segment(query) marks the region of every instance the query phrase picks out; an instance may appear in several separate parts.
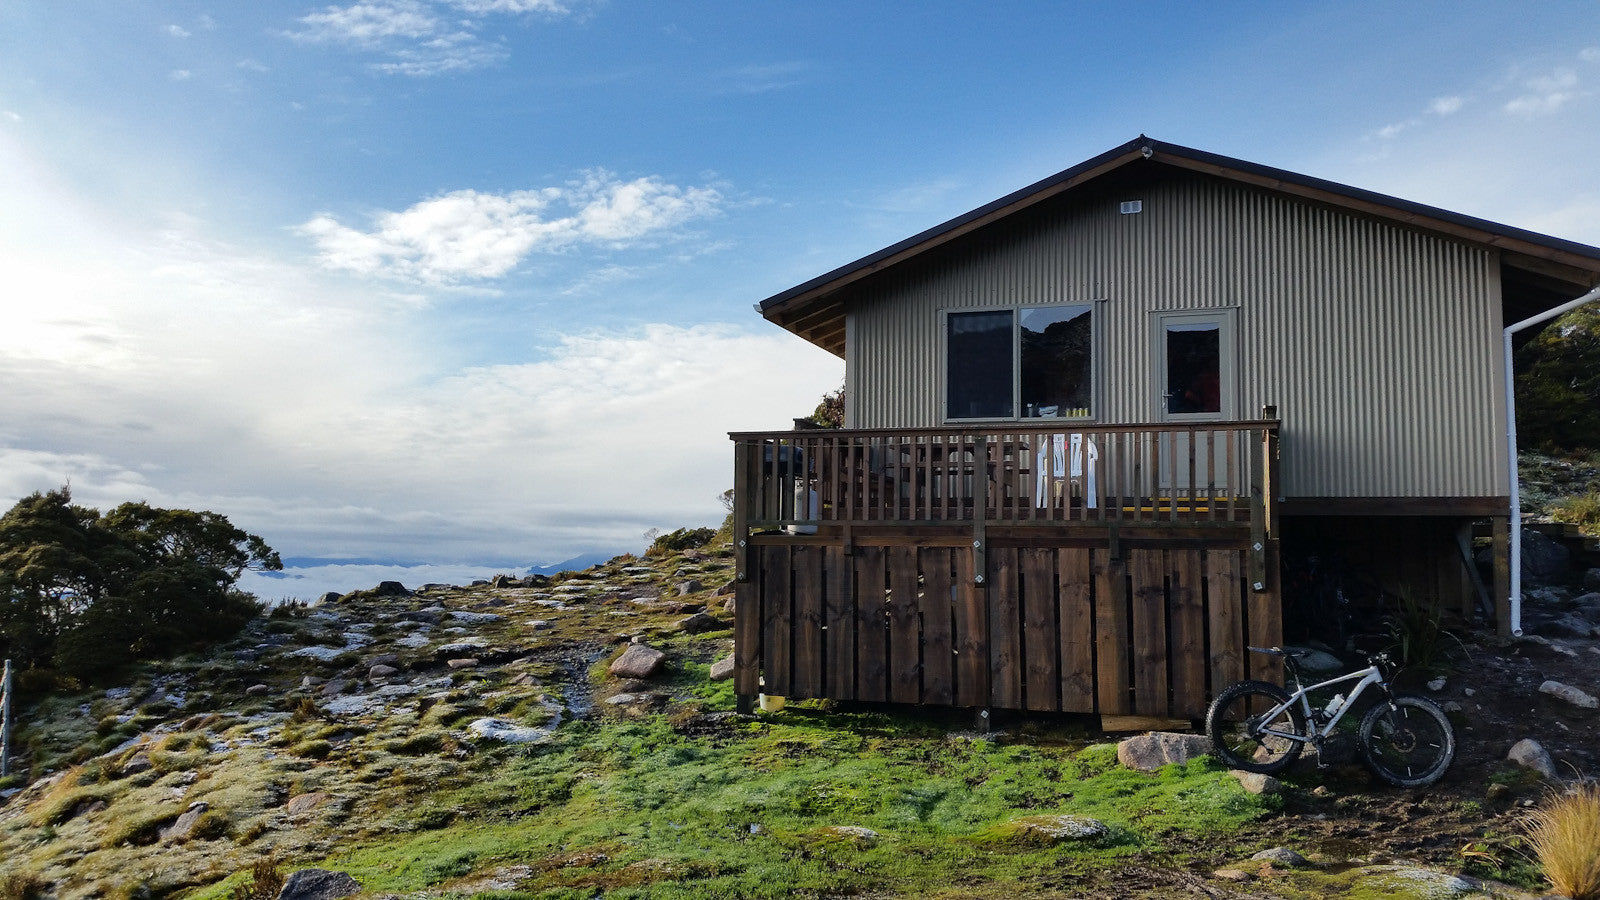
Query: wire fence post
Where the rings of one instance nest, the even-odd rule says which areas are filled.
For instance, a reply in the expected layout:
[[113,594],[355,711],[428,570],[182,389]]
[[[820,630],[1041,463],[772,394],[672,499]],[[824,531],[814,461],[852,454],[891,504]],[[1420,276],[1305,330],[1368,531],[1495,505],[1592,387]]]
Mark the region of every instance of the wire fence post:
[[12,662],[7,658],[4,662],[3,676],[0,676],[0,777],[9,776],[12,724]]

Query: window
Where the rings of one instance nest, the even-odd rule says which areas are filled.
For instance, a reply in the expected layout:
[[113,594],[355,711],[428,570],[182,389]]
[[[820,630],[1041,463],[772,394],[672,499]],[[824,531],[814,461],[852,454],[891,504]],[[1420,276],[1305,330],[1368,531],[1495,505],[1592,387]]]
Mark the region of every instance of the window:
[[946,417],[950,419],[1090,417],[1092,404],[1092,304],[1076,304],[946,313]]

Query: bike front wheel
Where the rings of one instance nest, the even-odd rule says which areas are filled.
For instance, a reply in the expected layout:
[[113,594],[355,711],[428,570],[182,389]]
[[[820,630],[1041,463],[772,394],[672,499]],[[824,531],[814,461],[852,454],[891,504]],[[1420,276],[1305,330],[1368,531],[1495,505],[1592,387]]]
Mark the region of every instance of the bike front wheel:
[[1302,710],[1287,704],[1290,696],[1279,686],[1263,681],[1245,681],[1230,686],[1217,696],[1208,709],[1206,727],[1216,755],[1230,768],[1272,775],[1286,768],[1300,755],[1308,733]]
[[1378,703],[1367,712],[1360,724],[1358,739],[1367,763],[1380,778],[1396,786],[1417,788],[1439,780],[1452,762],[1456,749],[1453,728],[1442,709],[1431,701],[1421,697],[1402,695]]

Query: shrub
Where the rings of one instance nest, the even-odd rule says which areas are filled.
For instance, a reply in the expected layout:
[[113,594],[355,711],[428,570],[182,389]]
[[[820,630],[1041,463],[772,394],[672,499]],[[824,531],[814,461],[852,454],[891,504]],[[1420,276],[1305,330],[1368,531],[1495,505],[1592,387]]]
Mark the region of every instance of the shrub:
[[235,886],[232,892],[232,900],[274,900],[279,894],[286,880],[274,859],[269,857],[256,861],[245,879]]
[[1567,793],[1551,797],[1542,807],[1529,815],[1527,821],[1529,841],[1540,864],[1557,893],[1576,900],[1593,900],[1600,897],[1600,784],[1588,783]]
[[1567,497],[1554,503],[1551,510],[1551,517],[1557,521],[1578,525],[1580,530],[1588,534],[1600,535],[1600,492],[1591,491],[1587,494]]
[[716,529],[704,527],[700,528],[682,528],[656,537],[645,555],[653,557],[665,555],[672,552],[701,547],[710,542],[716,534]]

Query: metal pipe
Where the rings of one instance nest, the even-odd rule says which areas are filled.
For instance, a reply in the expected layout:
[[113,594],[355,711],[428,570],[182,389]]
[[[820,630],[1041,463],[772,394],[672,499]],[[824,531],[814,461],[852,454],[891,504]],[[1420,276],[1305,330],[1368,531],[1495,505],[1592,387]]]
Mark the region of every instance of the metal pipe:
[[1600,298],[1600,287],[1596,287],[1576,299],[1506,327],[1503,332],[1503,357],[1507,422],[1508,468],[1510,487],[1510,517],[1509,604],[1511,633],[1516,636],[1522,636],[1521,617],[1521,551],[1520,492],[1518,470],[1518,445],[1514,390],[1515,378],[1513,362],[1512,337],[1515,333],[1550,320]]

